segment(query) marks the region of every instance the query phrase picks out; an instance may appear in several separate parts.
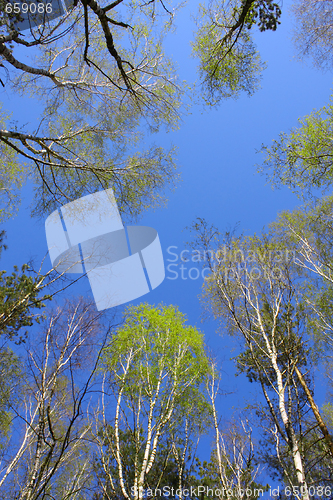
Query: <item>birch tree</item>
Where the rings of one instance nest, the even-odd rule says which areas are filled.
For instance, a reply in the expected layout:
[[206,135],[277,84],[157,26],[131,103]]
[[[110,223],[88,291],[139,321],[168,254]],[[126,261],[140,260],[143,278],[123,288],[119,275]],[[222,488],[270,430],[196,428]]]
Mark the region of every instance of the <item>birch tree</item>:
[[99,355],[96,351],[96,343],[100,337],[98,319],[91,306],[82,302],[75,304],[66,304],[54,311],[44,323],[43,328],[26,345],[27,356],[19,359],[20,377],[16,387],[17,398],[8,401],[9,435],[1,454],[0,481],[0,498],[11,498],[17,500],[31,500],[47,496],[59,499],[74,499],[83,498],[84,490],[90,481],[91,463],[88,442],[89,431],[88,404],[91,394],[92,381]]
[[[300,287],[302,270],[293,260],[293,254],[289,254],[284,240],[274,234],[244,238],[233,238],[228,234],[223,244],[218,242],[212,254],[213,239],[219,237],[203,223],[196,225],[198,238],[209,256],[207,263],[211,272],[205,283],[205,294],[208,306],[212,308],[213,314],[220,319],[227,332],[239,335],[242,340],[242,351],[237,360],[238,369],[246,374],[250,381],[259,382],[273,428],[276,433],[276,454],[281,457],[281,442],[286,446],[290,461],[284,468],[284,479],[292,486],[297,481],[301,498],[308,498],[308,482],[312,480],[304,447],[303,430],[307,417],[306,403],[311,407],[317,421],[315,425],[319,433],[324,422],[317,407],[311,406],[310,394],[312,394],[311,380],[307,377],[312,365],[311,351],[312,345],[307,332],[305,317],[309,312],[301,298]],[[321,438],[326,446],[326,454],[330,452],[331,438],[323,431]]]
[[264,159],[259,169],[271,184],[273,188],[278,188],[284,185],[290,188],[301,200],[306,201],[318,199],[324,194],[328,194],[332,184],[332,143],[333,105],[329,103],[320,109],[312,112],[299,120],[299,126],[294,128],[288,133],[281,133],[278,139],[273,140],[270,146],[261,146]]
[[261,31],[270,30],[275,31],[280,22],[281,10],[279,4],[270,0],[255,0],[222,2],[218,0],[214,0],[206,4],[201,5],[197,20],[198,29],[193,46],[193,53],[199,60],[199,68],[205,101],[211,105],[216,104],[223,99],[231,97],[236,98],[243,92],[252,95],[260,86],[261,75],[265,65],[261,60],[260,55],[253,41],[252,33],[256,27]]
[[255,500],[261,496],[267,488],[259,483],[259,478],[262,471],[261,467],[256,459],[256,451],[252,435],[252,429],[248,419],[242,417],[239,423],[235,420],[221,424],[217,410],[216,401],[219,389],[219,377],[215,366],[208,380],[206,388],[211,405],[213,415],[214,441],[210,462],[204,462],[200,467],[201,484],[203,483],[209,487],[223,492],[222,496],[229,500],[233,498],[239,500],[243,498],[250,500]]
[[[332,357],[333,337],[332,333],[333,329],[331,309],[332,299],[332,196],[318,200],[315,204],[308,204],[296,210],[281,213],[277,221],[271,225],[279,235],[284,234],[294,248],[297,255],[296,263],[307,276],[306,285],[303,289],[303,299],[311,313],[307,317],[308,327],[312,334],[315,341],[317,357],[326,369],[328,381],[331,381],[330,374]],[[319,413],[317,406],[304,381],[301,372],[296,372],[305,390],[308,394],[309,402],[315,414]],[[333,457],[333,440],[324,423],[317,417],[330,448],[330,452]]]
[[292,11],[295,17],[294,38],[295,45],[300,59],[310,58],[315,67],[326,70],[332,69],[333,53],[333,10],[330,1],[320,0],[297,0],[292,6]]
[[161,191],[167,185],[171,185],[175,179],[174,153],[153,145],[141,151],[137,141],[152,131],[157,132],[162,126],[167,129],[177,125],[180,90],[171,62],[162,52],[161,41],[170,24],[173,15],[159,4],[149,5],[120,2],[99,4],[93,1],[74,4],[66,14],[38,28],[33,27],[23,33],[5,17],[1,27],[0,50],[3,83],[8,91],[38,99],[35,116],[28,125],[11,126],[8,110],[1,117],[2,195],[12,207],[11,195],[14,178],[24,180],[28,175],[36,182],[36,212],[50,211],[56,206],[102,188],[113,187],[121,210],[131,216],[135,216],[145,208],[161,201]]
[[[309,317],[309,326],[316,336],[318,348],[325,349],[329,356],[332,346],[332,323],[330,311],[332,300],[332,198],[330,193],[332,182],[331,140],[332,118],[332,107],[330,103],[318,111],[310,114],[300,121],[300,126],[294,129],[288,134],[281,134],[279,139],[274,141],[272,146],[263,148],[266,154],[262,169],[274,186],[286,185],[291,189],[302,199],[306,201],[304,205],[292,211],[284,211],[272,225],[273,231],[291,247],[297,256],[297,263],[306,278],[307,286],[302,295],[313,312]],[[320,196],[328,192],[327,197]],[[325,355],[321,358],[325,363]]]
[[[146,304],[127,309],[124,325],[118,329],[110,345],[105,350],[103,357],[104,384],[102,410],[103,418],[95,438],[99,448],[99,461],[104,469],[104,484],[100,484],[105,498],[113,498],[119,488],[121,497],[140,499],[144,497],[144,489],[150,488],[154,491],[159,485],[169,462],[176,463],[178,470],[182,461],[179,455],[179,443],[171,438],[178,433],[187,418],[194,418],[201,432],[209,413],[208,405],[200,389],[209,371],[209,363],[204,350],[203,338],[196,328],[186,325],[185,317],[173,306],[152,307]],[[155,465],[161,461],[161,451],[164,447],[165,463],[160,472],[160,479],[154,484],[158,477]],[[127,457],[128,445],[133,451],[133,456]],[[107,404],[111,397],[115,404]],[[176,448],[177,454],[170,460]],[[165,448],[166,443],[170,449]],[[162,442],[163,448],[159,448]]]

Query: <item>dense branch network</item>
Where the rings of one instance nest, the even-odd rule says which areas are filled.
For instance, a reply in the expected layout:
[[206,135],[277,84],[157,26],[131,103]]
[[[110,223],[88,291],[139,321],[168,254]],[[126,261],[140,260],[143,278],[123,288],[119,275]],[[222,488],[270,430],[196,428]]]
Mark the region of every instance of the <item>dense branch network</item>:
[[[147,13],[139,12],[136,25],[132,27],[127,23],[115,19],[108,14],[122,5],[121,1],[114,2],[103,7],[94,0],[82,0],[69,12],[53,25],[31,29],[28,36],[14,30],[12,25],[2,27],[3,33],[7,27],[7,33],[0,35],[0,59],[9,76],[6,85],[10,82],[16,92],[24,94],[28,91],[44,101],[45,106],[43,116],[35,132],[14,129],[8,126],[6,118],[2,120],[0,134],[0,149],[9,166],[19,171],[18,162],[23,160],[37,182],[39,193],[37,197],[40,201],[36,211],[39,213],[79,196],[83,193],[106,187],[115,187],[128,213],[137,214],[145,206],[139,201],[146,197],[147,206],[159,198],[158,190],[173,179],[172,153],[153,147],[139,154],[134,148],[136,143],[143,135],[144,126],[148,126],[148,130],[158,130],[160,126],[173,127],[177,123],[180,89],[176,84],[172,66],[161,52],[159,39],[152,43],[150,39],[152,26],[145,26]],[[22,62],[23,53],[37,57],[37,62]],[[126,42],[116,49],[115,36],[118,41],[125,36]],[[16,47],[22,47],[17,57],[14,53]]]

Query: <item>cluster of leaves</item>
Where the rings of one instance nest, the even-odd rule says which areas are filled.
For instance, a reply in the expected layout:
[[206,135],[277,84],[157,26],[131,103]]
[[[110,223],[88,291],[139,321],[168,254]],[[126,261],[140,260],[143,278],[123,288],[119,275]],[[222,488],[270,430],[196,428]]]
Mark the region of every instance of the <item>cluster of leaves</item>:
[[[185,324],[187,318],[174,306],[164,306],[154,307],[148,304],[142,304],[136,307],[129,307],[126,312],[124,325],[119,329],[111,345],[104,350],[103,360],[105,364],[103,369],[109,373],[112,384],[122,387],[125,383],[124,396],[129,401],[141,400],[142,406],[151,404],[151,398],[158,396],[158,400],[154,406],[154,415],[165,415],[165,424],[172,425],[183,414],[191,413],[192,420],[202,427],[207,416],[207,403],[202,391],[202,385],[209,373],[210,367],[209,361],[205,352],[203,336],[196,328]],[[125,365],[127,370],[119,375]],[[173,412],[176,416],[169,420]],[[193,401],[197,402],[193,408]]]
[[19,385],[19,379],[21,372],[20,360],[9,347],[2,346],[0,350],[0,452],[8,443],[8,441],[12,427],[12,421],[13,417],[12,406],[16,400],[17,403],[20,392],[18,389]]
[[333,174],[332,163],[333,105],[329,104],[318,111],[315,111],[299,120],[300,126],[294,129],[288,134],[280,134],[279,140],[274,140],[271,146],[262,146],[262,152],[266,155],[260,170],[274,186],[286,185],[302,199],[317,196],[320,191],[324,192],[331,188]]
[[[14,271],[9,275],[4,271],[0,271],[0,335],[4,335],[9,338],[12,338],[20,333],[19,342],[23,340],[26,333],[22,333],[22,328],[30,326],[35,322],[39,322],[41,318],[41,314],[36,314],[36,310],[45,307],[45,301],[51,297],[47,295],[40,298],[40,289],[44,280],[44,276],[33,276],[33,270],[28,264],[24,264],[19,271],[18,266],[14,266]],[[2,242],[4,237],[4,230],[0,235],[0,253],[5,246]]]
[[258,25],[259,30],[262,32],[268,30],[275,31],[280,23],[279,19],[282,13],[280,6],[276,3],[271,0],[261,0],[249,2],[243,1],[243,2],[240,8],[237,9],[240,14],[244,10],[246,13],[245,20],[244,24],[250,29],[253,25]]
[[194,55],[200,59],[199,71],[203,85],[203,95],[206,102],[211,105],[216,104],[223,99],[232,97],[237,98],[242,91],[251,96],[259,87],[261,73],[264,66],[252,40],[249,26],[240,28],[230,29],[230,25],[236,25],[237,8],[234,8],[233,12],[221,11],[221,6],[217,3],[211,5],[209,9],[202,7],[197,21],[198,25],[198,30],[195,41],[192,46]]

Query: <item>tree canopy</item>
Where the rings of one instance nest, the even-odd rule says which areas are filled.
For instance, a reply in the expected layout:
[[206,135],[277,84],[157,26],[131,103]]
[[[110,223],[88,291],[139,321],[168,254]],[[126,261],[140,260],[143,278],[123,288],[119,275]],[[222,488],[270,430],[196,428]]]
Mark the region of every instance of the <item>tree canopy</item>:
[[[268,228],[251,235],[228,231],[223,233],[199,218],[194,225],[194,248],[203,250],[205,271],[202,300],[206,316],[217,319],[220,334],[237,341],[237,351],[233,358],[237,376],[255,386],[255,399],[234,410],[236,416],[227,422],[217,405],[224,373],[206,346],[204,336],[175,305],[141,303],[127,308],[121,315],[101,314],[87,298],[52,301],[54,277],[53,270],[44,275],[29,263],[0,274],[0,498],[18,500],[56,499],[61,500],[139,500],[150,497],[204,500],[211,496],[201,486],[224,492],[222,498],[257,500],[268,490],[267,475],[285,486],[279,497],[306,500],[332,497],[333,480],[332,353],[333,344],[332,290],[332,102],[298,120],[300,124],[263,147],[264,159],[260,168],[274,187],[289,187],[304,205],[281,212]],[[256,43],[265,31],[275,32],[283,22],[282,5],[271,0],[213,0],[194,7],[196,27],[191,42],[199,77],[198,83],[180,81],[175,60],[168,55],[166,39],[173,31],[180,6],[169,0],[67,1],[64,13],[30,28],[0,0],[0,84],[10,95],[35,102],[30,123],[14,122],[7,102],[2,104],[0,119],[0,220],[13,216],[19,205],[21,189],[28,178],[34,185],[35,197],[32,214],[44,217],[70,201],[99,190],[113,188],[122,217],[135,221],[144,211],[164,202],[167,190],[175,185],[179,175],[174,146],[162,147],[161,134],[178,128],[191,96],[214,108],[228,99],[258,91],[265,66]],[[331,70],[332,37],[331,6],[328,1],[302,0],[294,4],[296,49],[300,58],[311,56],[316,67]],[[328,390],[324,404],[315,387],[319,368]],[[204,434],[210,442],[206,461],[198,452],[198,443]],[[5,249],[1,232],[0,250]],[[174,493],[162,489],[167,484]]]

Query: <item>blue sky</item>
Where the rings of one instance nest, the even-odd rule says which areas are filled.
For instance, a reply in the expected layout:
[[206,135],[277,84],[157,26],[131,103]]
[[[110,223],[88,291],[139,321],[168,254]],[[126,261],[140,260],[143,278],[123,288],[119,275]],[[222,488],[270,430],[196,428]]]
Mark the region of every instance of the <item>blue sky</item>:
[[[253,97],[242,96],[237,100],[224,101],[219,107],[206,109],[196,104],[191,110],[191,114],[184,116],[180,130],[166,134],[158,133],[154,139],[157,144],[168,145],[172,143],[178,147],[178,161],[182,179],[176,190],[168,195],[168,207],[145,213],[138,224],[154,227],[158,231],[167,267],[170,263],[169,247],[179,255],[189,237],[188,233],[183,231],[197,217],[203,217],[222,231],[238,223],[239,231],[249,234],[260,231],[284,209],[291,209],[301,202],[287,189],[273,191],[266,183],[265,178],[256,173],[255,165],[261,162],[261,155],[256,153],[263,143],[267,145],[282,132],[286,132],[297,124],[297,119],[328,102],[331,93],[332,79],[329,73],[324,74],[294,59],[294,50],[291,40],[291,22],[288,16],[289,3],[284,1],[282,23],[276,32],[258,33],[255,38],[263,60],[267,62],[267,69],[263,72],[262,87]],[[228,338],[222,338],[216,334],[216,325],[214,321],[202,323],[200,306],[198,298],[201,289],[202,279],[193,280],[189,279],[169,279],[173,276],[167,269],[165,281],[152,292],[133,303],[144,301],[151,303],[177,304],[180,310],[187,315],[190,323],[198,326],[205,334],[208,346],[221,363],[222,375],[221,387],[233,394],[220,398],[219,409],[222,417],[227,418],[231,414],[233,407],[242,406],[256,396],[257,386],[248,384],[244,378],[235,378],[233,363],[229,360],[235,354],[232,350],[235,344]],[[10,271],[13,264],[21,264],[32,258],[37,265],[47,252],[43,220],[31,219],[29,212],[31,189],[28,184],[24,189],[24,199],[17,217],[2,225],[7,232],[7,242],[9,249],[2,258],[2,267]],[[180,29],[168,38],[167,49],[177,62],[181,78],[195,79],[196,60],[190,57],[191,48],[189,42],[193,25],[187,9],[183,9],[176,24]],[[0,91],[5,108],[11,109],[16,117],[25,122],[33,122],[33,107],[30,101],[17,99],[5,90]],[[80,293],[88,293],[88,287],[80,284]],[[51,264],[46,260],[45,269]],[[319,391],[320,397],[324,396],[323,391]]]

